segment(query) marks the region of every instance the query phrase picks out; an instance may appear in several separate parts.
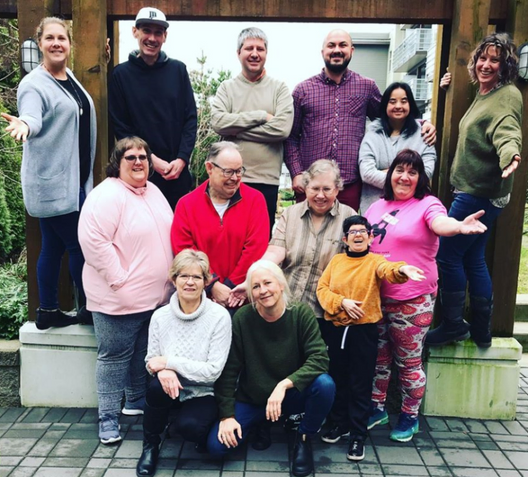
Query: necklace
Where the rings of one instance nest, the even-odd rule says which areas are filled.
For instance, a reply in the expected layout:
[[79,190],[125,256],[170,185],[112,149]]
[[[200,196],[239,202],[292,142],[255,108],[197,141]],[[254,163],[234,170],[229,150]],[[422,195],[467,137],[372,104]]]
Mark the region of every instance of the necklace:
[[[66,76],[68,81],[69,82],[76,97],[73,97],[79,108],[79,113],[82,117],[83,113],[82,101],[81,99],[74,84],[68,74],[66,72]],[[48,69],[44,63],[42,63],[42,65],[59,85],[61,88],[65,89],[61,84],[59,81],[52,72]]]
[[76,98],[74,98],[79,107],[79,112],[82,117],[83,113],[82,101],[70,77],[67,74],[67,78],[76,96]]

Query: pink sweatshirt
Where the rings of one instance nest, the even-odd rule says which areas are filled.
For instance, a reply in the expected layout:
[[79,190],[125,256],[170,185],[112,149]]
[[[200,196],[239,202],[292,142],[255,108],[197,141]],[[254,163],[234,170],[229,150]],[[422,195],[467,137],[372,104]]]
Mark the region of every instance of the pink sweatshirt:
[[403,301],[411,299],[424,294],[435,293],[437,289],[438,273],[435,258],[438,250],[439,242],[438,236],[431,230],[431,224],[437,216],[446,216],[447,212],[440,200],[430,194],[421,200],[414,198],[403,201],[388,201],[381,199],[375,202],[370,206],[365,215],[374,228],[375,238],[371,246],[371,252],[383,255],[389,261],[403,261],[420,268],[424,271],[426,280],[419,282],[409,280],[406,284],[391,284],[384,281],[381,287],[381,297]]
[[168,279],[168,271],[173,258],[170,239],[170,232],[173,215],[171,208],[157,186],[149,182],[146,187],[135,188],[118,178],[107,178],[88,195],[81,212],[79,223],[79,241],[86,261],[83,270],[83,284],[87,298],[87,308],[91,311],[95,311],[113,315],[125,315],[154,309],[168,302],[171,285]]

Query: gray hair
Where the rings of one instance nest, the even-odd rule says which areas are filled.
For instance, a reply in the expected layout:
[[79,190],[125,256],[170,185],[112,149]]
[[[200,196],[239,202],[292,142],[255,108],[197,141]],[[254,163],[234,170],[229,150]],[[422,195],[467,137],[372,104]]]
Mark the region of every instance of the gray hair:
[[333,172],[335,177],[335,185],[339,190],[343,190],[343,180],[340,174],[340,170],[338,165],[334,160],[324,159],[319,159],[312,164],[309,169],[303,172],[302,177],[302,183],[305,188],[313,178],[320,174],[329,172]]
[[232,142],[228,141],[219,141],[221,142],[216,142],[211,145],[207,159],[207,162],[213,162],[220,154],[222,152],[229,149],[233,150],[240,151],[240,149],[238,145]]
[[237,44],[237,51],[240,52],[244,43],[248,39],[260,39],[264,41],[265,47],[267,51],[268,47],[268,40],[267,35],[260,29],[255,27],[251,27],[245,29],[241,31],[238,37]]
[[290,289],[283,272],[279,266],[270,260],[261,259],[253,263],[249,268],[247,272],[245,283],[248,298],[253,307],[255,308],[255,302],[252,293],[251,279],[254,272],[260,269],[268,270],[278,281],[283,288],[282,296],[287,309],[291,308],[292,304],[291,305],[292,295]]

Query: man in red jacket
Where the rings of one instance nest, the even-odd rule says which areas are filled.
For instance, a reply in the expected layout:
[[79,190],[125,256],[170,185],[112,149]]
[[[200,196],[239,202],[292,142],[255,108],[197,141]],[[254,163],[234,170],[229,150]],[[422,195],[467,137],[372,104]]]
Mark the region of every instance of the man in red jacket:
[[172,248],[175,254],[186,248],[191,248],[205,252],[209,258],[213,279],[207,289],[213,299],[218,303],[227,307],[239,304],[230,299],[231,289],[245,280],[247,270],[252,263],[261,258],[266,249],[269,235],[269,221],[265,199],[262,193],[242,183],[241,180],[245,170],[238,146],[231,142],[224,141],[212,144],[205,166],[210,179],[180,200],[176,208],[171,233]]

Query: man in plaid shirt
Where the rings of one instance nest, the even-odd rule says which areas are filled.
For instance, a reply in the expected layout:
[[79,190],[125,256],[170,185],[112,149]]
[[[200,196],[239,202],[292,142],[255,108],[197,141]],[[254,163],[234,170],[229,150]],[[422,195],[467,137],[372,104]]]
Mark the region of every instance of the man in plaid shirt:
[[[322,53],[325,66],[321,73],[302,82],[293,90],[294,110],[294,121],[291,133],[285,144],[285,160],[293,181],[293,188],[299,202],[305,199],[301,175],[315,161],[322,158],[335,160],[339,166],[345,186],[338,196],[338,200],[358,211],[361,192],[361,182],[358,165],[358,157],[360,145],[365,133],[366,117],[373,119],[377,117],[381,94],[374,81],[364,77],[348,69],[354,49],[350,34],[343,30],[333,30],[327,36],[323,44]],[[435,127],[426,122],[422,130],[428,134],[423,138],[429,143],[435,141]]]

